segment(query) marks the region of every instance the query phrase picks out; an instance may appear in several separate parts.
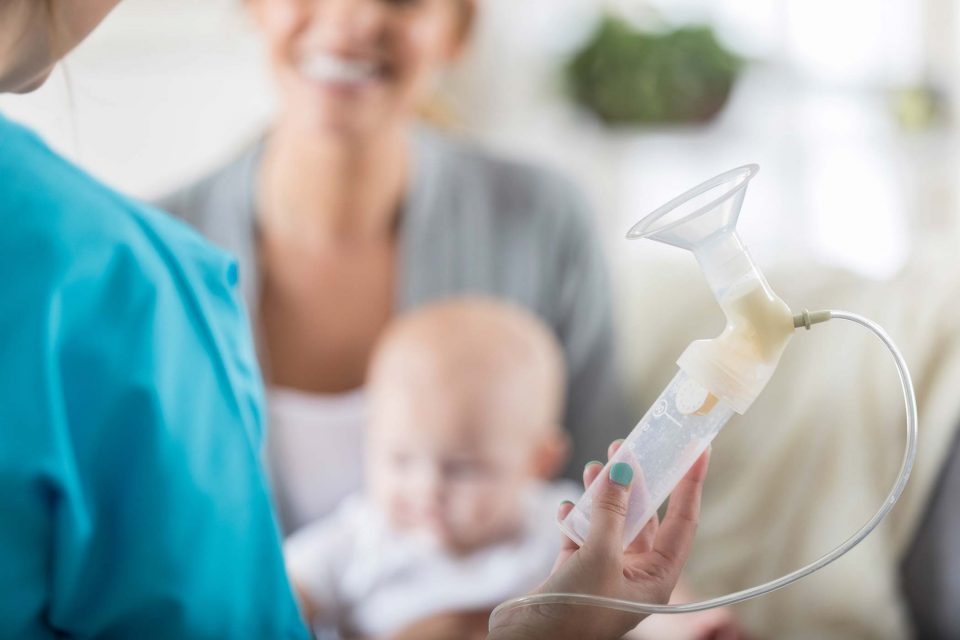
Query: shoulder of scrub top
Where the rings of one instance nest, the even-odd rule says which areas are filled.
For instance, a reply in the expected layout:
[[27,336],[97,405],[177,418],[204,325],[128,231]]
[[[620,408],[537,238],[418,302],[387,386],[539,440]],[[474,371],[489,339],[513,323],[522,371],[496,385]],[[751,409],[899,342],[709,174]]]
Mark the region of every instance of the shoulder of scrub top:
[[[72,336],[89,336],[83,340],[117,352],[121,338],[104,335],[103,327],[119,317],[138,324],[145,339],[165,336],[166,348],[176,348],[180,332],[197,332],[205,351],[184,355],[219,362],[223,374],[255,399],[262,394],[243,311],[236,292],[237,268],[234,259],[211,246],[190,228],[164,214],[113,191],[52,151],[33,133],[0,117],[0,273],[17,275],[0,281],[0,318],[31,320],[36,331],[49,330]],[[249,434],[253,443],[260,441],[258,426]],[[172,326],[158,326],[166,318]],[[260,414],[254,400],[253,412]]]
[[155,285],[150,273],[172,273],[197,283],[229,282],[237,276],[230,256],[213,248],[185,225],[100,183],[78,167],[55,153],[30,130],[0,117],[0,215],[3,231],[0,236],[4,257],[22,256],[32,272],[46,272],[49,277],[104,273],[109,261],[120,254],[131,254],[145,278],[144,284]]

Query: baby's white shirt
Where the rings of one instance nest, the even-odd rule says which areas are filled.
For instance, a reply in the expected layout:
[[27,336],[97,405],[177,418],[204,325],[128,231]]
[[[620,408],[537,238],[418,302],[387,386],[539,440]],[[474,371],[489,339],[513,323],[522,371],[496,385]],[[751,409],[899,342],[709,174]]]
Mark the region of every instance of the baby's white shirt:
[[377,637],[396,632],[417,621],[444,612],[486,609],[532,590],[548,576],[560,547],[561,535],[556,525],[557,508],[563,499],[574,499],[580,494],[573,482],[535,484],[527,493],[525,516],[521,531],[511,539],[463,556],[454,556],[427,538],[394,532],[379,509],[361,495],[350,496],[332,515],[295,532],[284,544],[288,572],[320,614],[314,621],[319,638],[328,637],[338,627],[363,636]]

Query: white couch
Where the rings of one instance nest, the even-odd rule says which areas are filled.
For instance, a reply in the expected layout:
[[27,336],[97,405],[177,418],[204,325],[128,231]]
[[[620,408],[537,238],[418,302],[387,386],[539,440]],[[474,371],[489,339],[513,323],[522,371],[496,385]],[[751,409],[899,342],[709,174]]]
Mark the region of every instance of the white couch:
[[[882,503],[897,473],[904,444],[904,408],[893,362],[880,342],[853,324],[836,320],[796,334],[770,384],[746,415],[734,418],[715,442],[696,547],[688,566],[687,580],[702,598],[739,590],[781,575],[819,557],[858,529]],[[915,533],[960,418],[960,264],[949,255],[917,262],[889,282],[874,282],[841,270],[807,265],[769,269],[768,280],[793,310],[835,308],[861,313],[883,324],[909,360],[918,394],[922,432],[917,466],[906,493],[890,517],[865,543],[826,570],[792,587],[739,606],[736,611],[752,633],[768,638],[906,638],[910,632],[898,578],[899,563]],[[690,255],[687,260],[635,265],[628,274],[619,269],[618,301],[624,339],[629,395],[638,419],[676,371],[675,361],[690,340],[717,335],[724,326],[723,316]]]

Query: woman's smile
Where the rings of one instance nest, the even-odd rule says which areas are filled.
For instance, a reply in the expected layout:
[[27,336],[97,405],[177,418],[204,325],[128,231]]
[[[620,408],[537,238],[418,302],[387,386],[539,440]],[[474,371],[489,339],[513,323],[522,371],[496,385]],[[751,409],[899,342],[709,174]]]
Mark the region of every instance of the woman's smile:
[[389,65],[371,58],[327,52],[305,54],[300,61],[299,70],[302,77],[327,89],[354,92],[379,86],[390,78]]

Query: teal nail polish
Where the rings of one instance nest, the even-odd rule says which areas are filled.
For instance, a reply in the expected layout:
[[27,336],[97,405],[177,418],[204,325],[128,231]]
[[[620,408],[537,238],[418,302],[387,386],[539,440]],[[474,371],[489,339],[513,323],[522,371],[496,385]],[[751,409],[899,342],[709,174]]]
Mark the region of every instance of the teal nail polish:
[[593,460],[588,462],[584,467],[588,467],[592,465],[601,465],[602,467],[603,463],[597,460]]
[[612,482],[625,487],[630,485],[634,476],[634,472],[632,468],[628,463],[618,462],[611,466],[609,473],[609,477]]

